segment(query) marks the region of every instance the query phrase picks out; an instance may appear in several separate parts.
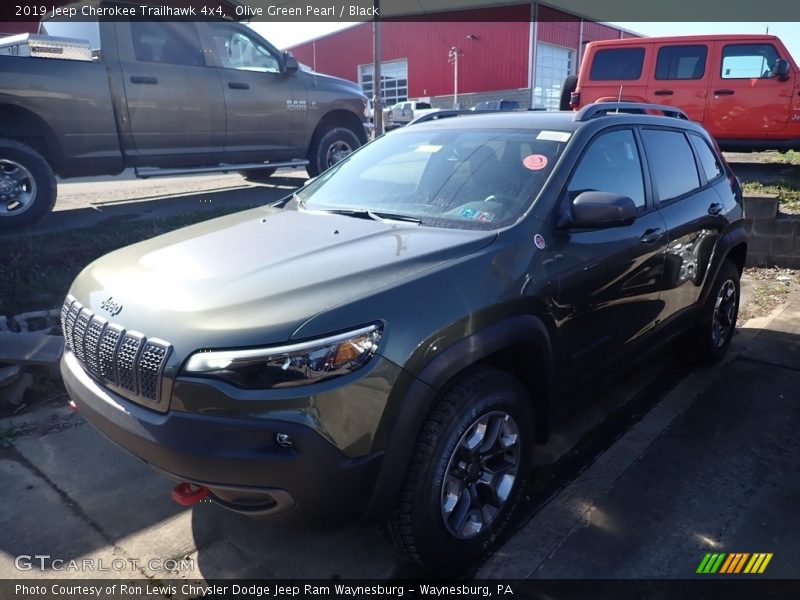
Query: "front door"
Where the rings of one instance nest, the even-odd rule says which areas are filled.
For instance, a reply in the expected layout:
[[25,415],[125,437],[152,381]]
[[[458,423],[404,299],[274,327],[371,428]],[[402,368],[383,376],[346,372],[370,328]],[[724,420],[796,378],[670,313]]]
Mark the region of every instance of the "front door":
[[299,157],[307,140],[308,96],[304,77],[296,71],[283,71],[281,54],[262,40],[253,32],[241,24],[224,22],[210,22],[206,24],[208,35],[208,45],[221,79],[225,102],[227,120],[225,146],[228,159],[249,161],[292,158]]
[[712,73],[706,126],[710,133],[720,139],[753,138],[764,138],[768,134],[777,132],[785,128],[788,122],[792,98],[794,74],[790,74],[789,80],[781,81],[774,74],[775,65],[780,57],[774,45],[768,42],[748,43],[715,42],[716,65]]
[[561,228],[554,235],[555,270],[560,274],[559,289],[555,300],[559,328],[559,345],[566,361],[576,369],[591,370],[645,340],[662,311],[660,291],[666,241],[665,224],[648,198],[638,144],[633,129],[622,128],[599,134],[588,147],[571,176],[562,201],[568,206],[582,192],[591,190],[621,194],[630,197],[639,208],[639,216],[630,225],[595,229]]

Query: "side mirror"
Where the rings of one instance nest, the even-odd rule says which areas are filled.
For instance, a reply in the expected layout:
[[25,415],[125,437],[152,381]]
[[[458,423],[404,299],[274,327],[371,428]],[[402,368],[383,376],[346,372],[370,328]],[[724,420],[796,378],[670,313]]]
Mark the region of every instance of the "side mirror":
[[290,51],[284,51],[283,56],[283,66],[285,72],[291,72],[299,70],[299,63]]
[[779,59],[776,63],[774,68],[775,76],[780,81],[785,81],[789,79],[790,70],[790,66],[787,60],[783,59]]
[[594,191],[586,191],[578,195],[572,202],[572,218],[568,224],[573,227],[586,228],[600,228],[624,226],[633,222],[638,214],[638,209],[631,198],[618,194]]

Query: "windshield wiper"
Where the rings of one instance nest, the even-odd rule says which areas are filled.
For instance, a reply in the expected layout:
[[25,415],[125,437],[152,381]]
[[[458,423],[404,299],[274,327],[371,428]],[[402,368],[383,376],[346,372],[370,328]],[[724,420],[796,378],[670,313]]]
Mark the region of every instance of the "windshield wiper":
[[311,209],[320,212],[347,216],[351,216],[356,218],[369,219],[381,221],[399,221],[420,224],[422,223],[421,219],[407,215],[380,211],[376,211],[361,209],[343,209],[333,208],[331,209]]

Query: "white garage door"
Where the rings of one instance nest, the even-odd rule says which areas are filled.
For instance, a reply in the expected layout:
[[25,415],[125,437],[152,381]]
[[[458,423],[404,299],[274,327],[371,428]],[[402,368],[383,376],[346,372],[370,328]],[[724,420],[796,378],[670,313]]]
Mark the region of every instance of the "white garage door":
[[534,93],[534,107],[541,107],[558,111],[562,84],[565,78],[570,74],[574,73],[574,60],[575,52],[571,49],[544,43],[538,43],[536,54],[535,86]]

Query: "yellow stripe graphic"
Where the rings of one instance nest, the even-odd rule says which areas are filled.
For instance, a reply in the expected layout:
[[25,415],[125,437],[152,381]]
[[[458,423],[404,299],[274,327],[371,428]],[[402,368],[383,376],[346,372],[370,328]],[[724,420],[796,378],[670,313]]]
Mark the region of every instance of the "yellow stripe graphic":
[[728,573],[728,569],[731,564],[733,560],[735,555],[733,554],[728,554],[728,556],[724,563],[719,572],[723,574]]
[[738,563],[737,564],[736,568],[733,572],[735,573],[739,573],[742,569],[747,559],[750,555],[749,553],[744,553],[739,555],[740,559]]
[[757,553],[753,554],[751,559],[747,565],[744,571],[744,573],[750,573],[754,572],[754,570],[755,564],[761,555]]
[[765,559],[761,565],[759,570],[758,573],[763,573],[771,560],[773,556],[773,553],[767,553]]

